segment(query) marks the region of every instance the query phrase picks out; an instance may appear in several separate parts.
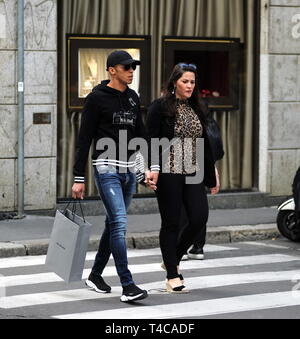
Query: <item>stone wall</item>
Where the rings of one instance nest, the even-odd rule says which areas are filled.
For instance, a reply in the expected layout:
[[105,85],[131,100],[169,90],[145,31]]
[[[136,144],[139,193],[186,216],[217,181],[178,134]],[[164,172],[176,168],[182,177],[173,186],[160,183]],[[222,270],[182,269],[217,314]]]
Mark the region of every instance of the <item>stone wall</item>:
[[295,174],[296,170],[300,165],[300,0],[270,0],[269,35],[269,130],[269,143],[268,147],[269,167],[269,191],[274,195],[290,194],[292,181]]
[[[57,86],[57,0],[25,0],[25,147],[25,210],[50,209],[54,208],[56,204],[56,154]],[[16,85],[17,81],[17,0],[0,0],[0,146],[0,211],[16,210],[17,206],[17,164],[18,98]],[[45,113],[52,118],[47,124],[34,123],[33,117],[37,113]]]

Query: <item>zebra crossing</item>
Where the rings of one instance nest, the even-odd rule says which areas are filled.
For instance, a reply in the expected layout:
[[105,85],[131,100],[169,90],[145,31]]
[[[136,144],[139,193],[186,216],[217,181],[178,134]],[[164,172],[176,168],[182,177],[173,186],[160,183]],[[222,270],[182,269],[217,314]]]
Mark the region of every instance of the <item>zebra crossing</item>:
[[[182,272],[185,278],[185,283],[191,292],[189,295],[169,295],[165,290],[165,274],[160,267],[161,257],[159,249],[139,250],[128,250],[129,264],[135,280],[140,287],[149,291],[149,298],[136,305],[121,304],[119,299],[122,292],[113,262],[111,260],[103,275],[112,288],[112,294],[98,294],[86,288],[84,281],[68,285],[52,272],[48,272],[45,266],[45,256],[0,259],[0,314],[16,315],[20,313],[29,317],[34,316],[44,318],[69,319],[165,319],[210,317],[218,315],[239,314],[246,312],[257,312],[261,310],[296,307],[300,316],[300,254],[298,249],[291,251],[288,247],[269,243],[243,243],[224,245],[207,245],[205,251],[207,260],[201,261],[191,261],[183,262],[181,266]],[[96,253],[87,253],[86,266],[83,275],[83,281],[88,276]]]

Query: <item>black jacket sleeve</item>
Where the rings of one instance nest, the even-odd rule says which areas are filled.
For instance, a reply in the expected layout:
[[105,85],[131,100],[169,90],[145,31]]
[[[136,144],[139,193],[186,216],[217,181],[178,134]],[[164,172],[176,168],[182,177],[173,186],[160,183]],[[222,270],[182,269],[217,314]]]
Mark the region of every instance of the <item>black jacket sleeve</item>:
[[215,162],[209,141],[205,130],[204,135],[205,148],[204,157],[204,183],[206,187],[211,188],[216,187],[215,163]]
[[[151,140],[154,138],[160,138],[161,121],[162,117],[162,105],[160,101],[156,100],[150,105],[148,109],[147,122],[146,124],[147,128],[147,132],[149,140],[148,144],[152,145],[151,144]],[[156,163],[153,163],[151,155],[151,147],[149,147],[148,159],[149,163],[149,168],[153,171],[160,171],[160,165]]]
[[[143,150],[145,149],[141,146],[140,153],[142,154],[143,158],[139,158],[139,159],[143,159],[143,164],[141,164],[141,168],[143,168],[143,172],[145,170],[145,166],[149,166],[146,160],[148,156],[148,150],[150,146],[148,137],[145,125],[143,118],[143,112],[141,108],[140,101],[138,95],[135,95],[135,101],[138,102],[138,108],[136,116],[135,134],[137,138],[140,138],[145,140],[147,144],[147,149]],[[142,179],[139,183],[143,185],[143,180]]]
[[95,136],[97,128],[98,123],[97,114],[99,110],[97,103],[96,98],[92,92],[86,99],[84,108],[82,114],[80,130],[77,142],[75,156],[75,162],[73,170],[74,178],[75,183],[85,183],[85,176],[86,166],[87,162],[92,141]]
[[136,119],[136,128],[135,132],[137,137],[142,138],[143,138],[147,139],[147,135],[145,125],[143,120],[141,108],[140,103],[138,96],[136,96],[136,100],[138,101],[138,111]]

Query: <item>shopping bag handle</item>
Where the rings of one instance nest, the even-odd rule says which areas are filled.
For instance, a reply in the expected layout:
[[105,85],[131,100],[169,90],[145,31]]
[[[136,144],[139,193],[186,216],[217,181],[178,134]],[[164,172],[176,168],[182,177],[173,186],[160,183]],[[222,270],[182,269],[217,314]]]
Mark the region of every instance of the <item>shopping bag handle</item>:
[[77,200],[79,204],[82,216],[82,217],[84,221],[85,224],[86,222],[85,217],[83,211],[82,204],[81,206],[81,201],[79,200]]
[[[85,217],[83,211],[81,203],[82,202],[78,199],[72,199],[74,200],[70,200],[64,210],[63,214],[66,214],[66,211],[71,203],[73,203],[72,210],[73,219],[75,216],[75,215],[77,207],[77,203],[79,203],[80,208],[82,216],[84,223],[86,223]],[[74,222],[74,218],[73,220]]]

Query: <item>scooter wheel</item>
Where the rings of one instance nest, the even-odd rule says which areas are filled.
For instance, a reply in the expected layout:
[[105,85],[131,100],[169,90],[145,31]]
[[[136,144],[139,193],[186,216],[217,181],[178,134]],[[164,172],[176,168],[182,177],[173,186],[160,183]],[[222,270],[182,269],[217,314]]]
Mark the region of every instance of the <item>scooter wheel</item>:
[[294,242],[300,242],[300,229],[299,222],[297,225],[296,215],[295,211],[289,210],[285,210],[283,211],[279,211],[277,218],[277,225],[280,232],[283,236],[290,240]]

